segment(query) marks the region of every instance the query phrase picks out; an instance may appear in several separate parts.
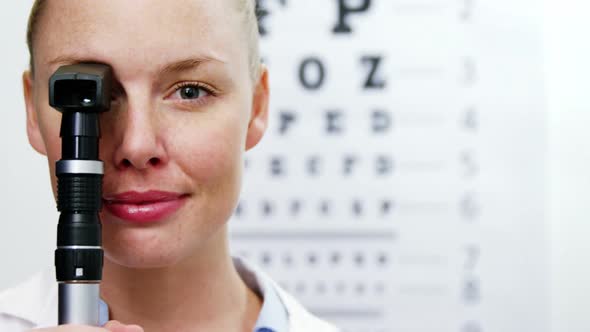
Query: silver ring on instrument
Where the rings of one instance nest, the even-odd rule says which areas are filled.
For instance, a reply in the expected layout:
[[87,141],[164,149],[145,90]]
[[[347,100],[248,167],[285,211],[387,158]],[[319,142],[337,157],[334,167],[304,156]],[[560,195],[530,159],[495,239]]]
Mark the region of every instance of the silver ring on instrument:
[[104,162],[97,160],[59,160],[56,164],[56,175],[65,174],[93,174],[104,175]]

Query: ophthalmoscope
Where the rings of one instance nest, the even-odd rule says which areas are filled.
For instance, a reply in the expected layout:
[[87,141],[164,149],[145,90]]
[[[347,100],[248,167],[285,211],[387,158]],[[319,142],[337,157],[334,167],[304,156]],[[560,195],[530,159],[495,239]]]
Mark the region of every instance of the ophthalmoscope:
[[62,114],[60,133],[62,146],[60,160],[56,162],[55,172],[57,179],[57,207],[60,212],[57,234],[57,248],[55,252],[56,277],[58,284],[58,325],[73,324],[99,326],[100,282],[102,278],[103,254],[101,235],[101,225],[99,213],[102,205],[102,182],[104,171],[103,163],[99,158],[99,142],[100,134],[99,114],[110,109],[112,76],[111,68],[103,64],[80,63],[72,65],[61,66],[49,79],[49,104]]

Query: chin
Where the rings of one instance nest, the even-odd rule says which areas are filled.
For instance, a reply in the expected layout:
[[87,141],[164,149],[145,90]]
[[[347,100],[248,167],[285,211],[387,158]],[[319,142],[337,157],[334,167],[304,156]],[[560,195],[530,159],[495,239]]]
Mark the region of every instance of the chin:
[[148,269],[172,267],[183,261],[210,251],[209,245],[220,242],[217,235],[223,235],[225,228],[222,224],[200,224],[189,227],[181,223],[168,223],[166,227],[128,227],[124,225],[110,223],[107,221],[103,226],[103,244],[105,259],[117,265],[135,269]]
[[184,250],[182,249],[183,237],[171,234],[160,229],[152,228],[121,228],[113,225],[105,224],[103,228],[103,246],[106,259],[115,264],[131,268],[161,268],[174,265],[182,259]]
[[182,256],[180,248],[168,246],[143,246],[136,242],[121,242],[114,246],[110,243],[103,243],[104,249],[105,259],[113,263],[124,267],[141,269],[158,268],[168,267],[174,265],[180,261]]
[[141,254],[137,255],[127,251],[125,252],[112,252],[105,249],[105,261],[107,260],[111,263],[120,266],[132,269],[154,269],[170,267],[176,264],[179,260],[177,257],[171,256],[154,255],[149,253]]

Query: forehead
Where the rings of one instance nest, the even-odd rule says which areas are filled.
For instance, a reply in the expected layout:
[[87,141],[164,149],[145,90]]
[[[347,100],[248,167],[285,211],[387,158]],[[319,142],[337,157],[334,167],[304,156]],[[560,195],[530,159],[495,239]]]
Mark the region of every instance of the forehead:
[[240,32],[241,19],[235,7],[234,0],[176,0],[172,1],[150,0],[78,0],[74,1],[49,1],[41,18],[35,42],[35,60],[36,66],[46,67],[49,62],[57,58],[86,58],[96,61],[108,63],[114,66],[148,68],[164,65],[179,59],[196,58],[213,58],[225,63],[240,62],[245,44]]

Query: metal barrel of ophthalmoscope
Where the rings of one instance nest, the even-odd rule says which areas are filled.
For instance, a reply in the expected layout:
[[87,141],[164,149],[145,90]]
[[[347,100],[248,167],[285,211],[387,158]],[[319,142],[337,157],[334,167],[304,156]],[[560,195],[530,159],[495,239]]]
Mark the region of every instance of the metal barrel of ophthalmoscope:
[[99,159],[99,140],[100,136],[99,113],[107,111],[110,105],[111,68],[105,65],[99,64],[77,64],[61,67],[51,76],[49,84],[49,97],[50,105],[62,113],[60,134],[62,141],[62,159],[57,162],[55,171],[58,183],[57,198],[57,207],[60,212],[55,258],[56,276],[58,283],[58,324],[75,324],[99,326],[99,288],[102,277],[103,253],[101,242],[101,224],[99,214],[102,202],[102,189],[103,163]]

